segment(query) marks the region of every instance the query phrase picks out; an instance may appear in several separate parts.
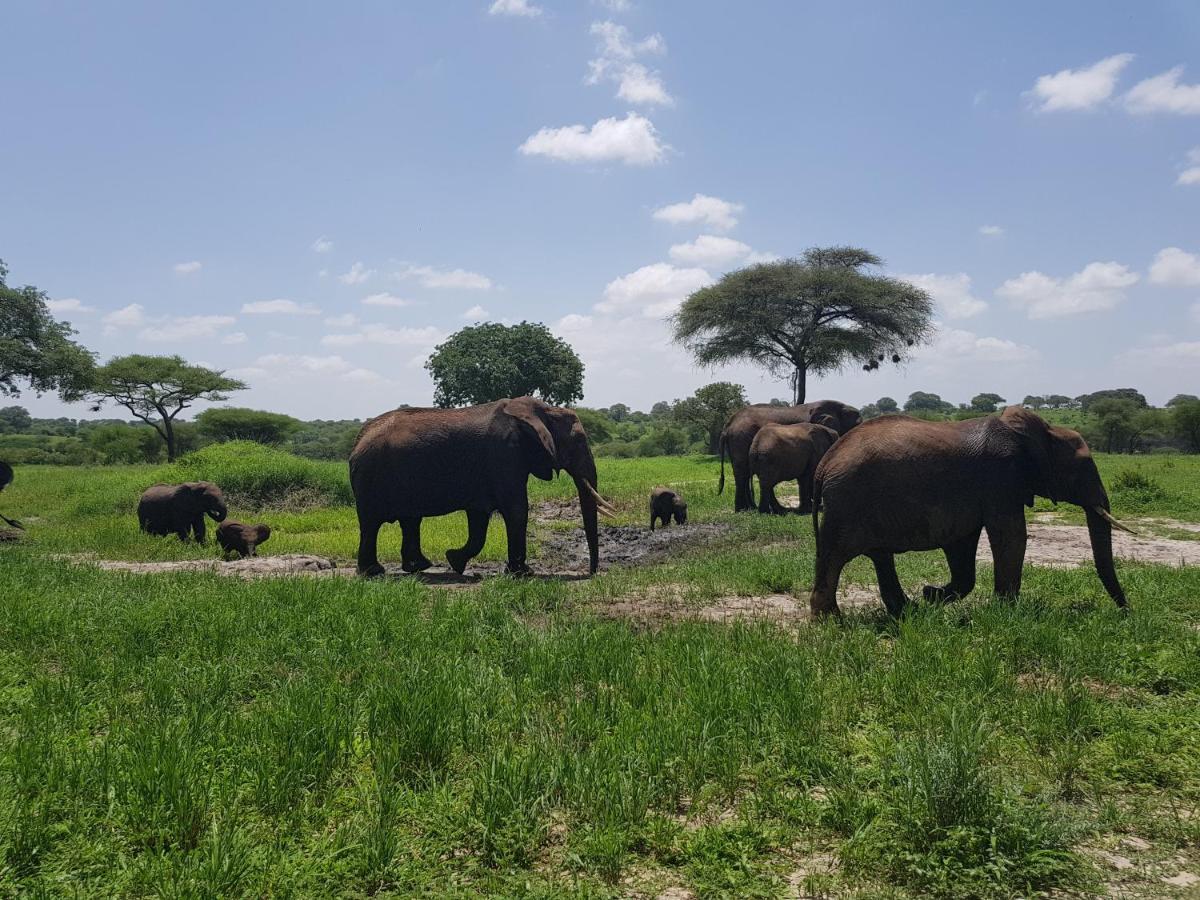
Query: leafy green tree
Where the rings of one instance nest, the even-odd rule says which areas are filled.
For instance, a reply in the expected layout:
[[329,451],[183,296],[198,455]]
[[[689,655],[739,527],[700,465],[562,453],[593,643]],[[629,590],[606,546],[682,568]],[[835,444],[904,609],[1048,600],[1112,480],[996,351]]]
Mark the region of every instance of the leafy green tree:
[[630,410],[628,406],[622,403],[617,403],[609,407],[606,412],[608,418],[617,423],[625,421],[630,416]]
[[1047,406],[1047,401],[1044,396],[1030,395],[1026,395],[1021,404],[1029,409],[1040,410]]
[[898,364],[916,344],[926,341],[932,333],[932,302],[926,292],[909,283],[867,271],[882,262],[874,253],[855,247],[810,248],[799,258],[755,265],[726,274],[718,283],[690,294],[674,318],[674,339],[688,348],[702,367],[749,359],[778,376],[789,375],[795,404],[805,402],[808,375],[836,372],[855,361],[872,371],[889,357]]
[[936,393],[916,391],[911,394],[904,405],[904,411],[909,412],[946,412],[953,409],[953,405],[944,400]]
[[895,413],[899,412],[900,408],[896,400],[887,396],[883,396],[875,404],[881,414]]
[[1141,449],[1146,442],[1165,439],[1171,433],[1171,422],[1168,414],[1165,410],[1153,408],[1148,408],[1137,411],[1130,425],[1130,436],[1127,443],[1125,452],[1134,453]]
[[676,425],[666,424],[655,427],[639,441],[638,450],[638,456],[681,455],[686,453],[689,443],[687,433]]
[[1073,399],[1064,395],[1058,395],[1050,394],[1045,397],[1046,404],[1049,408],[1056,409],[1067,409],[1074,408],[1077,404]]
[[1135,419],[1143,408],[1135,401],[1127,397],[1113,397],[1109,396],[1088,404],[1091,423],[1085,427],[1085,438],[1098,449],[1104,452],[1119,453],[1127,450],[1135,434]]
[[1200,402],[1200,397],[1188,394],[1177,394],[1168,401],[1166,405],[1167,408],[1173,408],[1182,404]]
[[651,420],[669,418],[672,414],[672,404],[667,401],[658,401],[652,405],[649,416]]
[[973,397],[970,404],[970,408],[977,411],[986,412],[994,412],[998,406],[1006,403],[1006,399],[995,393],[980,393]]
[[676,421],[698,429],[704,434],[709,453],[716,454],[719,449],[720,434],[730,415],[748,404],[743,386],[728,382],[716,382],[700,388],[690,397],[675,404],[671,412]]
[[582,397],[584,365],[570,345],[555,336],[541,323],[522,322],[512,326],[495,323],[485,323],[461,329],[435,348],[425,365],[435,383],[435,404],[441,408],[485,403],[506,397],[537,396],[551,404],[568,405]]
[[70,338],[75,333],[69,324],[55,320],[48,309],[46,294],[32,286],[10,287],[6,282],[8,270],[0,259],[0,396],[20,396],[22,385],[26,385],[37,394],[56,390],[64,400],[78,400],[85,394],[94,365],[93,355]]
[[0,408],[0,433],[19,433],[28,432],[32,426],[32,418],[24,407],[14,405]]
[[301,429],[302,423],[293,417],[282,414],[237,407],[215,407],[203,411],[194,419],[202,434],[216,442],[244,440],[270,445],[280,445]]
[[84,441],[87,446],[96,452],[102,463],[110,465],[155,462],[160,458],[163,444],[159,436],[153,429],[143,426],[137,426],[109,424],[87,429]]
[[604,443],[612,439],[612,421],[602,411],[583,407],[575,407],[575,411],[579,418],[592,444]]
[[134,354],[115,358],[96,370],[88,395],[99,402],[112,401],[125,407],[138,419],[152,426],[166,445],[168,460],[175,461],[179,452],[175,420],[178,414],[198,400],[221,402],[228,399],[228,392],[246,389],[244,382],[224,376],[223,372],[189,364],[180,356],[151,356]]
[[1098,402],[1111,399],[1129,400],[1140,408],[1148,408],[1149,405],[1144,395],[1132,388],[1121,388],[1104,390],[1079,396],[1076,400],[1084,412],[1092,412],[1092,406]]
[[1170,419],[1171,429],[1176,438],[1180,440],[1187,452],[1192,453],[1200,453],[1200,399],[1193,399],[1171,404]]
[[864,421],[878,417],[883,414],[876,403],[867,403],[861,407],[859,411],[861,417]]

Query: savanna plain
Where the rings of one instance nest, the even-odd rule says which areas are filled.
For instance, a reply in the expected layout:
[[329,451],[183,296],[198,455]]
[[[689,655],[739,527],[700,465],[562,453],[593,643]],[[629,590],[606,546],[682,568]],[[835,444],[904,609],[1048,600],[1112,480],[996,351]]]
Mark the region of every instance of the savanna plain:
[[[1119,612],[1090,568],[1028,566],[1019,601],[990,598],[990,566],[981,564],[979,591],[957,605],[915,605],[901,622],[886,618],[866,559],[853,562],[843,578],[843,621],[810,622],[805,614],[815,555],[809,519],[731,513],[731,494],[716,496],[717,464],[710,456],[599,460],[600,490],[620,511],[604,547],[646,545],[643,557],[604,558],[597,578],[575,575],[552,549],[583,543],[569,479],[531,483],[531,563],[541,576],[517,579],[491,573],[504,558],[504,525],[496,519],[473,578],[393,576],[367,581],[349,575],[358,533],[344,464],[309,461],[254,445],[208,447],[171,466],[21,467],[0,508],[27,525],[20,540],[0,543],[0,894],[16,896],[275,896],[996,897],[1185,896],[1200,876],[1200,567],[1119,562],[1131,612]],[[272,524],[262,555],[311,554],[340,566],[310,575],[244,578],[217,573],[218,549],[139,534],[133,507],[150,483],[204,478],[223,487],[235,518]],[[1098,457],[1117,515],[1147,535],[1194,543],[1200,536],[1200,457]],[[677,486],[690,503],[689,522],[649,541],[647,495],[658,484]],[[900,556],[900,576],[911,596],[948,576],[940,553]],[[425,551],[437,562],[466,539],[461,515],[425,522]],[[101,567],[100,562],[203,560],[215,570],[130,572]],[[1039,503],[1028,516],[1044,528],[1076,525],[1072,510]],[[380,555],[398,563],[399,529],[388,525]]]

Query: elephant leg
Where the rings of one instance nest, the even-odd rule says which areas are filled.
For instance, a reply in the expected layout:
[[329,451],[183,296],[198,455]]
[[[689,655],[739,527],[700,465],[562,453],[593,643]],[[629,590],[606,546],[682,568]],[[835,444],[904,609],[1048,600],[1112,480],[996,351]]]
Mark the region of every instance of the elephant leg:
[[650,520],[650,530],[653,531],[655,530],[657,520],[657,516],[652,510]]
[[385,570],[379,563],[377,555],[377,540],[379,530],[382,524],[380,520],[366,516],[360,511],[358,516],[360,536],[357,557],[357,570],[359,575],[366,577],[373,577],[385,574]]
[[876,552],[869,555],[876,570],[881,596],[890,615],[895,618],[900,618],[908,602],[908,598],[904,592],[896,571],[894,553]]
[[421,525],[422,521],[420,517],[401,519],[399,523],[402,531],[402,547],[401,551],[403,571],[410,573],[423,571],[431,567],[433,563],[423,553],[421,547]]
[[783,510],[777,499],[774,492],[775,482],[770,479],[765,479],[760,474],[759,479],[759,494],[758,512],[765,514],[773,513],[777,514]]
[[965,597],[973,590],[976,580],[976,552],[981,528],[967,537],[946,546],[944,550],[950,570],[950,582],[943,586],[926,585],[923,590],[923,596],[926,601],[939,603],[956,601]]
[[508,562],[507,569],[510,574],[519,575],[529,574],[531,571],[526,562],[527,549],[528,499],[524,494],[501,510],[506,527],[508,548]]
[[996,594],[1002,597],[1015,598],[1019,595],[1022,581],[1022,572],[1027,540],[1027,531],[1023,510],[1002,520],[988,524],[986,528],[993,555],[994,571],[994,589]]
[[[447,559],[454,571],[461,575],[464,571],[467,563],[482,550],[486,540],[490,518],[491,511],[467,510],[468,528],[468,538],[466,543],[462,548],[447,550]],[[510,554],[511,552],[511,536],[510,538]]]
[[203,513],[198,513],[194,519],[191,525],[197,544],[202,544],[205,542],[206,534],[205,518]]
[[838,585],[842,571],[852,556],[829,540],[823,530],[816,557],[814,584],[810,597],[810,612],[813,618],[841,615],[836,598]]
[[798,514],[804,515],[812,512],[812,495],[813,471],[808,468],[797,480],[799,499]]
[[730,453],[735,485],[735,511],[748,511],[754,508],[754,500],[752,484],[752,477],[747,463],[740,464]]

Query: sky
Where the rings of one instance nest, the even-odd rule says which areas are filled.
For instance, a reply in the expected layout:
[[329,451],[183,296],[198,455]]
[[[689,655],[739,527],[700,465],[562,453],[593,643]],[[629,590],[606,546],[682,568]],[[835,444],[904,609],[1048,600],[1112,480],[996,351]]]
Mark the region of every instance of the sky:
[[[364,418],[401,404],[429,405],[433,389],[423,365],[435,344],[475,321],[542,321],[574,347],[586,364],[583,405],[646,408],[720,379],[743,383],[752,402],[788,396],[787,383],[748,365],[700,369],[671,338],[668,317],[688,294],[735,268],[825,245],[861,245],[885,259],[884,272],[915,281],[936,299],[937,338],[906,364],[809,379],[809,396],[861,404],[922,389],[959,403],[988,390],[1008,398],[1134,386],[1159,405],[1178,392],[1200,393],[1200,3],[1010,2],[1005,4],[671,0],[444,0],[440,2],[107,4],[14,0],[5,4],[0,62],[0,250],[12,284],[36,284],[102,361],[121,353],[175,353],[243,379],[250,387],[230,402],[310,418]],[[37,415],[90,416],[86,406],[26,393],[17,401]]]

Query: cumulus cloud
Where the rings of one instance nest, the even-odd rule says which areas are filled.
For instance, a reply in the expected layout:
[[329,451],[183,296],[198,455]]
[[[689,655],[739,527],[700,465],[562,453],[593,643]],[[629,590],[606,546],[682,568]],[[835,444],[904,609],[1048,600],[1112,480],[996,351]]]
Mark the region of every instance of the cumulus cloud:
[[319,315],[321,310],[311,303],[301,304],[289,299],[277,299],[256,301],[245,303],[241,308],[242,314],[261,315]]
[[363,263],[355,261],[352,265],[350,270],[338,277],[342,283],[350,285],[356,285],[366,281],[374,275],[374,270],[366,268]]
[[334,246],[333,242],[329,239],[323,236],[318,238],[312,243],[311,248],[314,252],[321,254],[326,253],[332,250]]
[[386,292],[370,294],[362,299],[362,304],[370,306],[399,308],[411,305],[412,301],[402,298]]
[[352,313],[347,313],[337,316],[328,317],[323,320],[324,324],[333,327],[347,328],[355,325],[358,321],[358,317]]
[[980,336],[968,330],[941,328],[938,332],[932,345],[921,354],[942,358],[956,358],[967,359],[975,362],[998,363],[1028,362],[1039,357],[1038,352],[1030,347],[1010,340],[992,336]]
[[233,316],[215,315],[204,315],[200,316],[166,317],[156,320],[138,333],[138,338],[145,341],[162,342],[170,342],[215,336],[219,330],[237,321]]
[[1195,147],[1190,150],[1187,155],[1188,164],[1181,172],[1176,183],[1179,185],[1200,185],[1200,147]]
[[480,305],[474,305],[461,314],[462,319],[470,321],[481,321],[487,319],[490,315],[489,311]]
[[1133,363],[1140,367],[1155,367],[1176,370],[1200,366],[1200,341],[1185,341],[1133,348],[1122,353],[1117,357],[1123,361]]
[[655,263],[613,280],[605,287],[602,301],[595,306],[596,310],[603,313],[624,313],[637,312],[647,318],[658,318],[674,313],[689,294],[713,283],[714,278],[702,268],[680,268],[667,263]]
[[983,225],[979,227],[979,233],[984,236],[991,237],[998,237],[1003,235],[1005,230],[1002,226],[991,224],[987,225]]
[[493,285],[492,281],[484,275],[459,268],[451,269],[440,269],[426,265],[414,265],[408,264],[394,274],[399,279],[416,278],[422,286],[436,289],[440,288],[476,290],[489,290]]
[[640,41],[631,40],[627,27],[609,21],[592,23],[591,33],[597,40],[597,56],[589,61],[589,73],[585,82],[593,85],[608,81],[618,84],[617,97],[631,103],[653,105],[673,105],[673,99],[667,91],[658,72],[651,70],[636,60],[641,56],[666,53],[665,41],[656,33]]
[[1030,319],[1050,318],[1111,309],[1124,300],[1124,290],[1138,281],[1140,277],[1123,265],[1113,262],[1092,262],[1079,272],[1065,278],[1055,278],[1036,271],[1027,272],[1005,282],[996,291],[997,295],[1008,299],[1014,306],[1025,309]]
[[1108,100],[1112,95],[1121,72],[1134,58],[1133,54],[1121,53],[1106,58],[1088,67],[1074,70],[1064,69],[1054,74],[1040,76],[1036,81],[1031,93],[1039,111],[1046,112],[1068,110],[1084,110],[1091,109]]
[[83,304],[78,298],[65,298],[63,299],[46,301],[46,306],[48,310],[56,315],[74,313],[85,314],[94,312],[96,308]]
[[144,307],[140,304],[133,303],[105,315],[102,319],[103,323],[113,329],[136,327],[143,325],[146,320]]
[[544,12],[541,8],[531,3],[527,0],[495,0],[489,8],[489,14],[495,16],[506,16],[531,18],[540,16]]
[[246,343],[248,340],[246,333],[238,331],[230,333],[224,336],[221,341],[222,344],[231,345]]
[[1180,79],[1184,70],[1182,66],[1177,66],[1161,74],[1144,80],[1135,85],[1124,97],[1125,106],[1131,112],[1139,114],[1168,113],[1183,115],[1200,115],[1200,84],[1181,84]]
[[629,112],[623,120],[613,117],[601,119],[590,127],[580,124],[556,128],[544,127],[526,140],[519,148],[519,152],[528,156],[542,156],[563,162],[586,163],[616,162],[636,166],[652,165],[663,161],[669,147],[662,142],[652,122],[637,113]]
[[897,275],[897,277],[925,290],[937,302],[947,319],[961,319],[977,315],[988,308],[988,304],[971,293],[971,277],[965,273],[949,274],[928,274]]
[[1169,247],[1160,251],[1155,257],[1150,267],[1149,276],[1152,283],[1169,286],[1200,286],[1200,256],[1185,251],[1177,247]]
[[701,235],[693,241],[674,245],[669,250],[670,257],[675,262],[691,266],[719,268],[737,262],[748,264],[770,261],[776,257],[768,254],[754,252],[749,245],[728,237],[709,235]]
[[329,334],[322,338],[322,343],[328,346],[352,346],[364,344],[376,344],[398,346],[431,347],[444,339],[445,334],[434,326],[393,328],[383,324],[364,324],[358,332]]
[[615,12],[626,12],[632,9],[632,4],[631,0],[593,0],[598,4],[607,8]]
[[175,273],[184,275],[193,274],[201,270],[202,266],[200,261],[192,261],[182,262],[174,265],[173,269]]
[[697,193],[690,201],[674,203],[659,208],[653,211],[652,215],[654,219],[672,224],[700,224],[719,230],[730,230],[738,224],[737,214],[743,212],[745,206],[715,197]]

